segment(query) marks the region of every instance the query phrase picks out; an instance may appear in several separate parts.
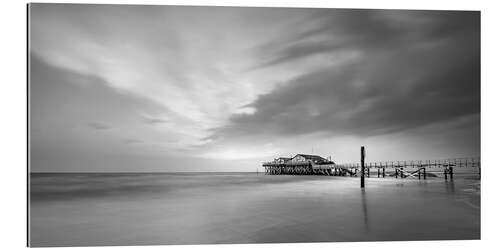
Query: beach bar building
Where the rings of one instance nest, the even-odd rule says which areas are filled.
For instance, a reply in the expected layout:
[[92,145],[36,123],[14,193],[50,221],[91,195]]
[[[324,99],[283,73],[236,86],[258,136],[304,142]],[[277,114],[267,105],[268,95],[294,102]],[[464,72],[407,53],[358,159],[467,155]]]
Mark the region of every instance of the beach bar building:
[[283,157],[277,158],[270,162],[265,162],[261,165],[265,168],[265,174],[278,175],[284,174],[295,175],[345,175],[346,173],[343,168],[336,167],[335,163],[331,159],[327,159],[317,155],[302,154],[298,154],[291,158]]

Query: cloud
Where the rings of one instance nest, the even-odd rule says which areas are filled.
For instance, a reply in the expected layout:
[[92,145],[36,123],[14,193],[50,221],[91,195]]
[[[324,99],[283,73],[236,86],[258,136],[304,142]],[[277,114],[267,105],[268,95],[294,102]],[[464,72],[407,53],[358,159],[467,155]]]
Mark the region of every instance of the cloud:
[[[31,128],[39,132],[34,140],[37,147],[51,148],[55,152],[73,147],[73,153],[86,152],[101,156],[128,153],[147,155],[192,156],[220,159],[238,159],[265,156],[286,150],[286,155],[311,147],[307,143],[324,140],[324,148],[335,148],[332,138],[338,139],[338,145],[357,145],[360,138],[395,135],[402,140],[410,139],[410,131],[425,131],[430,134],[445,130],[459,131],[452,123],[460,120],[462,135],[479,123],[479,53],[479,12],[273,8],[222,8],[166,6],[34,4],[30,8],[30,53],[33,57],[31,71]],[[456,142],[450,137],[461,134],[449,132],[450,136],[440,138],[442,144]],[[81,129],[83,123],[93,130]],[[106,134],[92,132],[107,129]],[[390,142],[386,137],[377,142]]]
[[136,139],[130,138],[126,139],[125,139],[122,141],[126,144],[136,144],[145,143],[143,142],[145,141]]
[[148,124],[154,125],[159,124],[169,123],[170,121],[168,119],[153,117],[144,116],[143,118],[145,123]]
[[[476,35],[479,31],[479,12],[435,11],[399,10],[368,10],[329,9],[325,10],[315,10],[308,20],[309,23],[313,23],[312,28],[300,31],[277,40],[270,41],[255,48],[256,52],[262,55],[260,62],[252,68],[264,68],[305,58],[313,55],[343,51],[358,50],[369,53],[390,50],[395,46],[399,47],[403,45],[409,49],[413,46],[417,46],[452,37],[461,33]],[[465,40],[471,37],[464,36]]]
[[[123,155],[128,154],[145,155],[158,154],[163,155],[167,150],[171,155],[198,139],[190,137],[188,133],[183,134],[171,132],[163,126],[144,126],[143,114],[168,114],[168,109],[148,99],[143,98],[112,88],[102,79],[93,75],[83,74],[51,65],[32,52],[30,58],[30,128],[32,132],[30,138],[30,145],[34,164],[31,166],[36,170],[47,170],[52,168],[74,170],[80,168],[73,165],[83,166],[85,170],[85,156],[78,162],[59,152],[64,152],[69,155],[86,154],[92,155],[97,158],[112,154]],[[169,143],[172,141],[181,141],[177,144]],[[149,143],[139,143],[139,139],[144,141]],[[129,145],[134,145],[133,151]]]
[[87,123],[87,126],[93,129],[100,130],[105,130],[112,129],[112,126],[108,124],[101,122],[91,122]]
[[[332,43],[319,46],[317,41],[304,41],[300,34],[297,42],[288,42],[284,49],[265,49],[277,52],[268,56],[269,60],[259,66],[268,67],[320,53],[356,50],[362,55],[359,59],[338,66],[309,72],[282,84],[269,93],[261,95],[254,101],[244,106],[255,110],[254,114],[238,114],[232,116],[228,125],[217,129],[209,140],[222,140],[249,135],[272,138],[279,136],[291,136],[325,131],[334,134],[365,136],[383,135],[480,113],[479,12],[438,12],[370,11],[348,11],[338,17],[333,13],[324,25],[306,34],[310,36],[328,33],[338,38],[327,40]],[[479,122],[476,116],[475,123]]]
[[[78,73],[97,76],[107,85],[119,92],[124,92],[162,105],[175,114],[171,124],[182,124],[179,129],[191,128],[190,134],[202,137],[207,135],[206,130],[222,125],[232,113],[236,112],[241,105],[250,101],[260,92],[259,87],[248,83],[253,81],[242,76],[240,71],[252,62],[254,56],[246,54],[245,49],[254,46],[259,37],[267,38],[268,29],[274,27],[287,20],[282,18],[286,13],[276,16],[261,9],[249,8],[208,8],[173,6],[89,5],[55,4],[32,4],[30,12],[31,51],[35,53],[50,64]],[[163,120],[154,119],[146,121],[152,124],[164,124]]]

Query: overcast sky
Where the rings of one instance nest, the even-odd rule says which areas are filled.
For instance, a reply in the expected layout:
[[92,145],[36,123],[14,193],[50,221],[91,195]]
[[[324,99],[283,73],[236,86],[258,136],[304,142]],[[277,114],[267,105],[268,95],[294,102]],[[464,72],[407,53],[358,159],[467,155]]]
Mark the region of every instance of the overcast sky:
[[367,161],[435,159],[480,156],[480,12],[376,10],[145,6],[113,5],[30,4],[30,99],[31,171],[255,171],[262,161],[298,153],[311,153],[328,156],[338,163],[359,161],[359,146],[367,146]]

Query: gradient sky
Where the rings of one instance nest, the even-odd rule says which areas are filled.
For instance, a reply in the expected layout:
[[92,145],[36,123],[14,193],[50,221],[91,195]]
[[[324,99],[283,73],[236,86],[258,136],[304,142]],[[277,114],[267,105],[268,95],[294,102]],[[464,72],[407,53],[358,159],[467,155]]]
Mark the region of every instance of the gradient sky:
[[358,162],[360,145],[367,146],[367,161],[435,159],[480,156],[480,12],[434,11],[263,8],[42,4],[30,4],[30,146],[32,171],[255,171],[262,161],[298,153],[312,153],[331,157],[336,162]]

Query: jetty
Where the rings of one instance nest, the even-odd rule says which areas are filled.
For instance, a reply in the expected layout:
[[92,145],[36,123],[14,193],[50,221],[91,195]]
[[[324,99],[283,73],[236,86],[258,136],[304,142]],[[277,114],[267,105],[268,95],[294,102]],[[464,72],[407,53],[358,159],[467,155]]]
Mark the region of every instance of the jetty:
[[[364,162],[363,176],[382,178],[388,177],[401,178],[412,178],[425,179],[428,177],[443,177],[446,179],[453,179],[454,175],[467,174],[476,174],[481,175],[481,162],[479,157],[474,157],[470,158],[455,158],[435,160],[388,161],[382,162]],[[361,176],[362,170],[362,163],[336,163],[329,158],[328,159],[317,155],[298,154],[293,157],[279,157],[269,162],[263,162],[262,166],[265,170],[265,174],[272,175],[317,175],[340,176],[348,176],[352,177]]]

